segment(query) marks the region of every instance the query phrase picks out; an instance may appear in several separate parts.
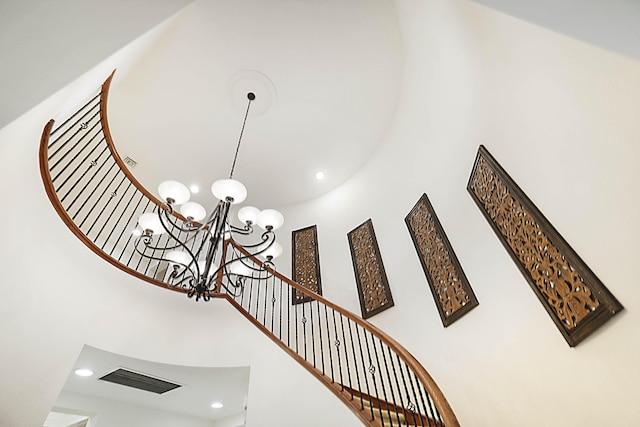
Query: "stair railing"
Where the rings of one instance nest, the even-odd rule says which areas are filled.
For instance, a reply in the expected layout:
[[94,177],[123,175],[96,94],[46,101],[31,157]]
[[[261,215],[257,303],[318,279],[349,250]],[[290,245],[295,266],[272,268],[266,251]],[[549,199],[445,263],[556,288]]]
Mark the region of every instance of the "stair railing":
[[[241,313],[347,403],[364,422],[385,426],[417,425],[422,427],[459,426],[458,421],[441,391],[422,365],[402,346],[388,335],[367,321],[318,295],[274,270],[263,273],[256,273],[246,280],[242,292],[223,294]],[[294,304],[301,294],[310,300],[304,303]],[[250,258],[254,263],[264,267],[260,260]]]
[[[405,348],[375,326],[274,271],[268,270],[246,279],[242,288],[235,294],[222,290],[218,297],[225,298],[242,314],[339,397],[367,426],[388,426],[455,427],[459,424],[446,399],[426,370]],[[155,212],[166,207],[134,178],[115,148],[109,129],[107,117],[107,103],[112,74],[78,111],[59,125],[52,120],[44,127],[40,148],[40,169],[46,192],[56,211],[72,232],[96,254],[111,264],[136,277],[161,287],[184,292],[168,283],[169,267],[166,262],[154,262],[149,258],[161,258],[168,243],[168,237],[162,237],[144,258],[133,247],[137,220],[142,213]],[[295,294],[304,294],[310,301],[297,304]],[[179,215],[175,215],[179,227],[185,220]],[[262,265],[259,260],[251,257],[250,262]]]

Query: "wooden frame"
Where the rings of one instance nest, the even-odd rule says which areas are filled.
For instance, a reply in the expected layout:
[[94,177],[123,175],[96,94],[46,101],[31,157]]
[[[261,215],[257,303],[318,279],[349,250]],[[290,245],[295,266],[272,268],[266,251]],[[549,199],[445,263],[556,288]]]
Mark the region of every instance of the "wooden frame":
[[485,147],[480,145],[467,188],[469,193],[520,270],[569,345],[575,346],[601,326],[624,307],[618,301],[491,155]]
[[[313,225],[301,229],[292,231],[292,279],[307,289],[319,295],[322,295],[322,288],[317,233],[317,226]],[[297,304],[312,301],[312,297],[294,291],[291,297],[292,299],[291,304]]]
[[426,194],[423,194],[407,216],[404,218],[426,277],[443,325],[445,328],[460,318],[479,304],[475,295],[435,212]]
[[369,219],[348,233],[348,239],[358,291],[362,315],[365,320],[393,306],[394,304],[386,274],[373,227],[372,220]]

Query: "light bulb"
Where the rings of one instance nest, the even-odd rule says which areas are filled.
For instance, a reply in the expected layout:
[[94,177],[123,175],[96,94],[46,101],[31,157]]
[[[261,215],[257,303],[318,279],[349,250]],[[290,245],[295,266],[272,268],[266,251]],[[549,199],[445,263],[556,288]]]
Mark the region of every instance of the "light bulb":
[[242,276],[251,276],[252,270],[241,262],[237,261],[238,262],[233,262],[229,267],[229,269],[230,273]]
[[266,229],[270,226],[274,231],[282,226],[284,222],[284,218],[282,214],[278,211],[273,209],[267,209],[262,211],[261,211],[258,217],[258,225],[264,229]]
[[187,218],[191,217],[193,221],[200,221],[206,217],[206,211],[204,207],[198,203],[194,202],[187,202],[180,207],[180,211],[183,216]]
[[277,242],[274,242],[270,247],[263,252],[263,253],[259,255],[265,259],[267,259],[270,255],[272,259],[274,259],[278,257],[282,254],[283,250],[283,248],[281,244]]
[[172,199],[174,205],[180,205],[186,203],[190,198],[190,194],[189,190],[186,186],[179,182],[175,181],[165,181],[160,184],[158,188],[158,192],[160,196],[163,200],[167,202]]
[[245,186],[237,180],[229,179],[216,180],[212,185],[211,190],[214,196],[220,200],[225,200],[230,199],[231,203],[234,204],[242,203],[247,197],[247,191]]
[[138,224],[142,230],[150,230],[156,235],[164,233],[165,230],[160,221],[157,214],[152,212],[148,212],[141,215],[138,220]]
[[257,208],[252,206],[245,206],[238,211],[238,216],[239,220],[243,223],[249,223],[255,224],[261,211]]
[[186,252],[178,250],[173,250],[168,252],[165,256],[166,259],[174,263],[182,265],[187,266],[191,263],[192,259],[190,255]]

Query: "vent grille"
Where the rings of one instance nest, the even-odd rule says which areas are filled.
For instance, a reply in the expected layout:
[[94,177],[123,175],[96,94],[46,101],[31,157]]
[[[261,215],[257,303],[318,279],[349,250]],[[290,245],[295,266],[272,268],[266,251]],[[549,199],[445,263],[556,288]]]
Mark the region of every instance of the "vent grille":
[[124,162],[128,167],[132,169],[136,167],[137,166],[137,162],[128,156],[124,158]]
[[158,394],[162,394],[177,388],[181,387],[181,385],[173,383],[146,375],[120,368],[98,379],[105,381]]

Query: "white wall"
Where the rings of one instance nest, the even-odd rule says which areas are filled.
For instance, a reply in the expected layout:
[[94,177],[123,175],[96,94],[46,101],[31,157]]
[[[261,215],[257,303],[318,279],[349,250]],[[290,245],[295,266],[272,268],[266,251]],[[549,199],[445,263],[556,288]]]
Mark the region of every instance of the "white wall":
[[47,121],[58,113],[67,100],[84,91],[86,82],[104,75],[104,63],[94,73],[73,83],[0,131],[0,192],[8,207],[0,212],[0,260],[2,295],[0,305],[0,426],[31,427],[41,425],[55,401],[80,351],[85,344],[123,355],[169,364],[206,367],[251,366],[248,400],[247,427],[294,426],[359,425],[357,418],[329,391],[272,343],[223,300],[198,304],[182,295],[149,285],[116,269],[93,254],[63,224],[46,197],[38,170],[38,148],[41,131]]
[[62,408],[85,408],[87,412],[98,415],[91,417],[91,423],[97,427],[122,427],[126,426],[145,427],[212,427],[216,424],[211,421],[160,410],[131,405],[122,402],[62,391],[56,401],[56,406]]
[[[634,385],[640,380],[640,341],[637,337],[640,268],[638,263],[640,232],[637,220],[640,174],[640,63],[551,32],[464,0],[397,1],[406,55],[404,89],[393,128],[374,158],[352,180],[325,196],[305,204],[284,209],[287,228],[279,235],[288,236],[288,231],[317,223],[324,296],[356,312],[360,312],[346,234],[369,217],[372,217],[396,306],[370,319],[414,352],[439,384],[464,426],[640,425],[639,393]],[[465,190],[478,145],[484,144],[626,308],[576,348],[569,347]],[[428,194],[481,304],[447,329],[443,328],[403,219],[424,191]],[[285,258],[277,263],[287,272],[290,261]]]

